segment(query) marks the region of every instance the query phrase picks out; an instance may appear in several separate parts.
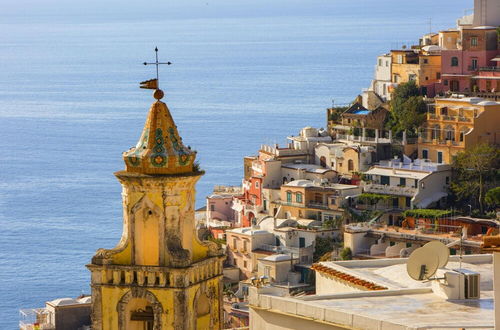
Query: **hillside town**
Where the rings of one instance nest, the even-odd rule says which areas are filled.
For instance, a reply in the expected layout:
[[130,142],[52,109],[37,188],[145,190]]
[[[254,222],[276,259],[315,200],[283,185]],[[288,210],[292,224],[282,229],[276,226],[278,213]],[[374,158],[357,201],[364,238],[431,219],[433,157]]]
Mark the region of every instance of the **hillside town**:
[[431,329],[442,328],[459,329],[500,328],[500,212],[500,191],[498,172],[500,164],[500,8],[497,0],[474,0],[474,13],[457,19],[455,27],[422,36],[415,44],[403,46],[376,57],[373,82],[349,103],[326,109],[324,128],[306,127],[285,137],[285,144],[263,145],[251,155],[244,157],[241,186],[216,185],[202,208],[194,209],[194,185],[203,172],[195,161],[196,152],[184,146],[155,79],[143,82],[141,87],[155,90],[154,101],[138,144],[123,154],[126,170],[115,173],[123,187],[124,233],[114,249],[99,249],[87,266],[91,274],[92,297],[62,298],[48,302],[44,308],[22,310],[21,329]]
[[[333,269],[385,267],[405,262],[385,258],[407,258],[414,250],[435,239],[448,245],[451,255],[474,255],[482,253],[483,237],[499,234],[499,188],[494,173],[499,165],[498,146],[500,139],[500,11],[492,11],[494,1],[476,1],[475,13],[459,18],[454,28],[424,35],[414,44],[391,50],[376,59],[374,79],[351,104],[328,108],[324,128],[304,127],[298,134],[287,136],[285,145],[262,145],[256,154],[243,158],[244,171],[241,186],[218,186],[206,200],[206,209],[201,209],[198,224],[205,238],[215,241],[225,248],[227,256],[224,266],[224,318],[226,328],[250,326],[249,287],[255,287],[255,282],[264,279],[273,289],[291,297],[306,297],[312,294],[332,294],[345,291],[332,289],[337,285],[349,287],[350,283],[324,275]],[[461,167],[476,167],[471,160],[480,153],[485,153],[484,162],[490,179],[479,178],[481,169],[466,177],[460,174]],[[339,260],[359,260],[359,266],[347,266]],[[256,308],[253,312],[262,323],[266,316]],[[466,185],[467,193],[463,191],[465,181],[475,180],[474,185]],[[362,291],[367,289],[351,287],[349,291]],[[477,256],[479,265],[487,259]],[[373,260],[364,267],[362,260]]]

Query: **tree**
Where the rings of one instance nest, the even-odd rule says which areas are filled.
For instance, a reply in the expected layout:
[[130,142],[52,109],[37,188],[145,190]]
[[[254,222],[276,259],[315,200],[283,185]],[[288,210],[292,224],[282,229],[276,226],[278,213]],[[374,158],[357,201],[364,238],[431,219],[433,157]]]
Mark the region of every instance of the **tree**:
[[451,188],[458,202],[465,206],[468,204],[475,207],[479,207],[480,214],[484,214],[484,206],[485,198],[484,193],[488,188],[497,186],[500,161],[500,151],[496,148],[488,144],[479,144],[464,152],[458,153],[453,163],[453,178]]
[[345,247],[340,253],[340,256],[342,260],[351,260],[352,258],[352,252],[350,248],[349,247]]
[[495,209],[496,207],[497,209],[500,205],[500,186],[491,189],[486,193],[485,197],[485,201],[487,205]]
[[327,237],[323,238],[321,237],[317,237],[315,243],[315,249],[313,255],[313,261],[316,262],[325,254],[332,251],[334,247],[334,242],[332,238]]
[[417,129],[421,126],[425,119],[426,115],[426,105],[421,96],[419,96],[419,89],[413,80],[407,83],[403,83],[396,87],[392,95],[390,106],[391,110],[386,125],[387,128],[392,130],[396,135],[406,130],[410,135],[417,136]]

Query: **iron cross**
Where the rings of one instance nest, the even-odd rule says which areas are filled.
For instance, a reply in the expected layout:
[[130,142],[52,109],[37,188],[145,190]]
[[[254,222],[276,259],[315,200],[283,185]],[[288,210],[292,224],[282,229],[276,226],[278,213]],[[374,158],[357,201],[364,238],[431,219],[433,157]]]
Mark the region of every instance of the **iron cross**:
[[156,73],[157,85],[159,89],[159,71],[158,69],[159,65],[163,64],[167,65],[171,65],[173,63],[169,62],[159,62],[158,59],[158,49],[156,46],[155,49],[156,60],[157,61],[149,63],[147,62],[142,63],[146,66],[147,65],[155,65],[156,67]]

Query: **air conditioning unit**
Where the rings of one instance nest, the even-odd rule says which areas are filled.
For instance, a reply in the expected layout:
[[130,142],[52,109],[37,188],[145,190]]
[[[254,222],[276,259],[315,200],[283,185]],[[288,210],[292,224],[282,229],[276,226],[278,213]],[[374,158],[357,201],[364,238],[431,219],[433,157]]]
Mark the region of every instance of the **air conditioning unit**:
[[456,271],[464,275],[465,280],[464,283],[464,293],[465,299],[479,299],[480,297],[480,274],[466,269],[457,269]]
[[455,269],[446,271],[442,274],[438,274],[437,277],[444,275],[445,281],[433,281],[432,286],[434,293],[446,299],[456,300],[467,299],[480,299],[480,274],[466,269]]

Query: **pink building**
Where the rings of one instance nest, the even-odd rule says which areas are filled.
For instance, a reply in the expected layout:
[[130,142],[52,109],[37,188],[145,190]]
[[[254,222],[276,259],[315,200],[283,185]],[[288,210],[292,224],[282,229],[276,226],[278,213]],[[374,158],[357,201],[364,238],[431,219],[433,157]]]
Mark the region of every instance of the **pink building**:
[[486,78],[479,78],[481,71],[491,72],[491,68],[496,66],[496,62],[492,60],[500,54],[498,46],[498,39],[495,27],[487,26],[480,26],[476,27],[464,27],[459,30],[459,36],[456,40],[456,44],[447,45],[441,52],[441,73],[441,84],[438,88],[438,91],[445,92],[449,91],[456,92],[471,92],[490,91],[498,88],[490,83],[490,88],[486,89],[486,83],[478,83]]
[[233,195],[215,194],[211,194],[207,199],[207,227],[233,227],[235,222],[235,213],[232,207]]

